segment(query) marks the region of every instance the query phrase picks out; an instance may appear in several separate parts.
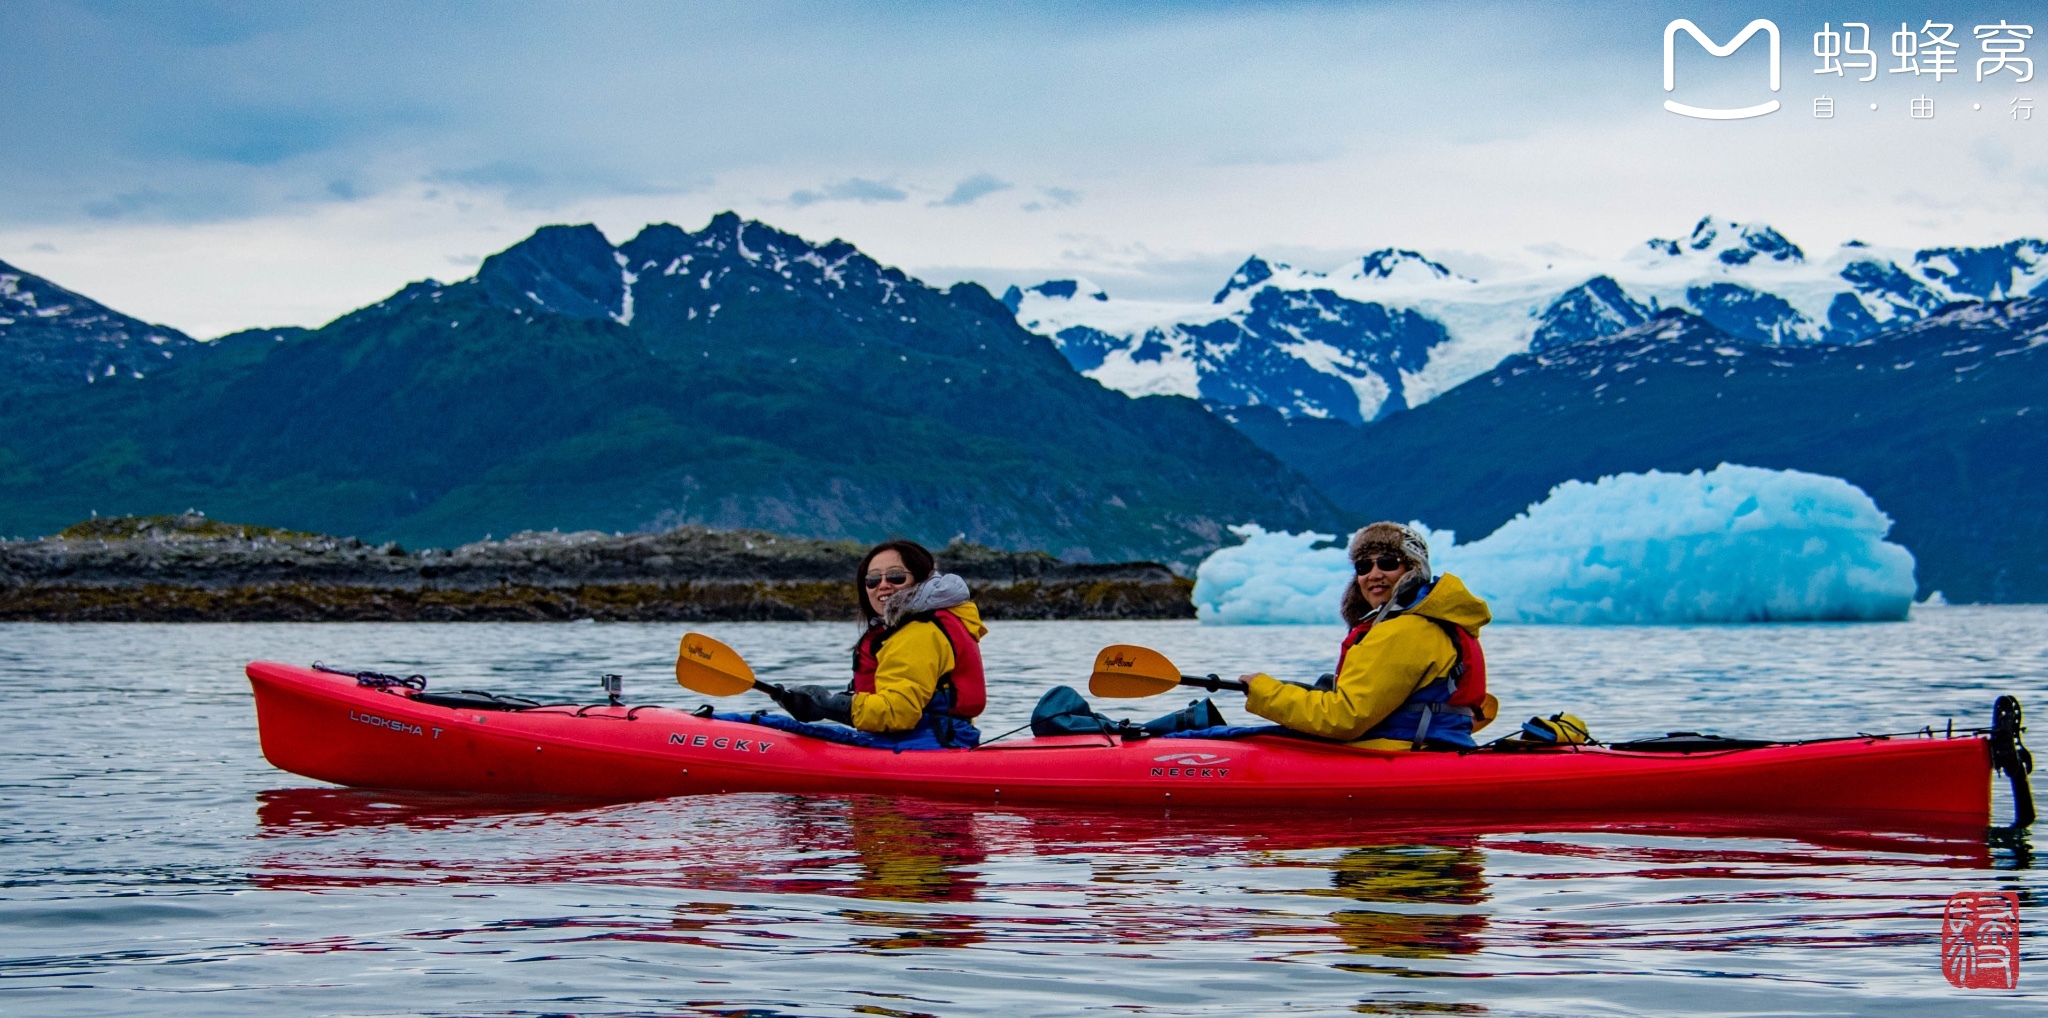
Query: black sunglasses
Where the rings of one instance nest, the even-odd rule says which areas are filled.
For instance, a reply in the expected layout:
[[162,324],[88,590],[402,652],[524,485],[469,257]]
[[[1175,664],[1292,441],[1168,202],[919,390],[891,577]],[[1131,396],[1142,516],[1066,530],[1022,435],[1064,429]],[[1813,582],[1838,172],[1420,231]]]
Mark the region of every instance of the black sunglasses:
[[907,583],[911,577],[906,571],[894,570],[885,573],[870,573],[864,577],[864,583],[867,589],[876,589],[885,581],[893,585],[901,586]]
[[1388,554],[1382,554],[1358,564],[1358,575],[1366,575],[1376,566],[1380,571],[1389,572],[1400,570],[1406,567],[1405,561],[1396,555]]

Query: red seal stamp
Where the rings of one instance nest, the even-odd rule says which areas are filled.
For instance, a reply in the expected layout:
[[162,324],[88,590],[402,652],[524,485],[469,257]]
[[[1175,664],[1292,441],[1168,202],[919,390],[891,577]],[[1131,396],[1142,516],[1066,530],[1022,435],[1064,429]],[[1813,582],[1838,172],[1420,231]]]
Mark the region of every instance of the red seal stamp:
[[2010,989],[2016,987],[2019,972],[2018,899],[2016,892],[1964,892],[1953,895],[1947,902],[1944,913],[1941,953],[1943,973],[1951,984],[1960,988]]

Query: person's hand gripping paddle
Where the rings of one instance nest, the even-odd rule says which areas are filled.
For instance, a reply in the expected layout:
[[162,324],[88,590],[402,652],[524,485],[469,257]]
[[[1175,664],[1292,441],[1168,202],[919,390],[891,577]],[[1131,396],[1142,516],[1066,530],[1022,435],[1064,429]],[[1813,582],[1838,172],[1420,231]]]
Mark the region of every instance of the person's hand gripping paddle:
[[[1165,655],[1151,649],[1132,645],[1113,645],[1103,649],[1096,658],[1089,685],[1091,694],[1107,698],[1140,698],[1167,692],[1181,686],[1192,686],[1212,691],[1227,690],[1248,692],[1247,682],[1223,679],[1214,674],[1203,676],[1184,675]],[[1475,731],[1491,723],[1499,712],[1498,699],[1488,693],[1483,704],[1475,712]]]
[[677,682],[684,688],[708,696],[720,697],[735,695],[756,689],[781,703],[784,695],[782,687],[755,677],[752,669],[737,652],[722,642],[699,633],[689,632],[682,637],[675,668]]
[[1132,645],[1113,645],[1103,649],[1096,657],[1088,688],[1093,695],[1109,698],[1140,698],[1167,692],[1179,686],[1192,686],[1212,691],[1227,690],[1247,692],[1247,685],[1243,681],[1223,679],[1216,675],[1199,676],[1185,675],[1164,655],[1148,648]]

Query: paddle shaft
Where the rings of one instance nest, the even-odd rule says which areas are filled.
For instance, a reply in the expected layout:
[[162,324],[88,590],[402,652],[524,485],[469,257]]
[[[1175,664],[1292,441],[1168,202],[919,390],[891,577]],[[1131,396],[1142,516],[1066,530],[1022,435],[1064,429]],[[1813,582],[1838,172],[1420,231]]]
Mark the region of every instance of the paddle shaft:
[[1243,693],[1249,693],[1248,684],[1239,680],[1224,679],[1214,674],[1203,676],[1193,676],[1182,674],[1179,680],[1180,685],[1202,688],[1213,692],[1227,690]]

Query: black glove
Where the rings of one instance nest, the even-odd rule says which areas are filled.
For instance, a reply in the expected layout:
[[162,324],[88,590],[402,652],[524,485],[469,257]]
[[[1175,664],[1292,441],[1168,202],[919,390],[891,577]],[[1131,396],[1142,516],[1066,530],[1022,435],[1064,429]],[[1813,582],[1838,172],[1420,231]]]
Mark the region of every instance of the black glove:
[[822,686],[806,685],[784,688],[784,695],[777,700],[797,721],[808,722],[831,720],[852,725],[851,712],[852,694],[844,691],[834,691]]

